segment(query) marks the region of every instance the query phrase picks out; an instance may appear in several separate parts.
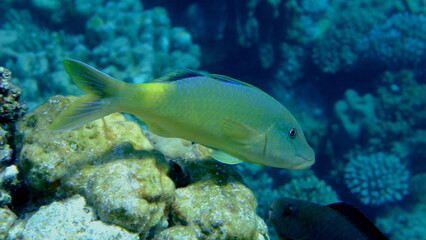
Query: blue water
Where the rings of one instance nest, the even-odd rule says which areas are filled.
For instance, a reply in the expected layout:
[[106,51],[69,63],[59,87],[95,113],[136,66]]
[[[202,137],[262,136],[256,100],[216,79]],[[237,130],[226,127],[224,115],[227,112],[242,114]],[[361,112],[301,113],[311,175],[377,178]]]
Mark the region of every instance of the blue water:
[[425,1],[331,0],[234,1],[223,0],[211,1],[153,1],[77,1],[5,0],[0,5],[0,65],[13,71],[14,83],[23,89],[22,101],[32,109],[41,104],[49,97],[58,94],[82,94],[64,72],[62,62],[64,58],[79,59],[125,82],[140,83],[147,82],[177,68],[187,68],[225,75],[250,83],[269,93],[285,105],[302,125],[307,139],[316,152],[316,162],[310,170],[297,172],[244,163],[237,167],[247,184],[255,193],[258,201],[258,214],[267,221],[268,208],[274,199],[286,196],[327,204],[337,201],[348,202],[358,208],[392,239],[426,239],[426,189],[424,185],[426,177],[426,74],[424,70],[426,59],[426,5]]

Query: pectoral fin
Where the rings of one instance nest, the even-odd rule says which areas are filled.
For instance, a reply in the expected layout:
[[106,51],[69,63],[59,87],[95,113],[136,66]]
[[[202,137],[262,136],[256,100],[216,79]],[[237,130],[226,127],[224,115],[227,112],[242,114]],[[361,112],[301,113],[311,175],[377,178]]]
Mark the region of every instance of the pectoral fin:
[[226,153],[219,150],[213,150],[209,155],[212,157],[216,160],[223,163],[227,164],[231,164],[231,165],[239,163],[243,161]]
[[223,134],[230,139],[235,142],[244,145],[251,145],[259,141],[264,138],[264,134],[259,132],[251,127],[243,123],[230,119],[226,119],[222,120],[222,126]]

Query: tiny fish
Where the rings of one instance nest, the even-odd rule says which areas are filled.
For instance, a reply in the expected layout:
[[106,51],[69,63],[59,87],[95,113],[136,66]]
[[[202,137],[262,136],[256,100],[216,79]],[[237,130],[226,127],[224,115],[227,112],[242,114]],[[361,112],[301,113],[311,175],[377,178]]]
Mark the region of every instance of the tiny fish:
[[383,240],[387,240],[384,234],[357,209],[349,204],[341,202],[332,204],[325,206],[306,201],[287,198],[282,198],[275,201],[272,205],[270,213],[270,219],[275,228],[280,239],[293,240]]
[[280,168],[297,169],[309,168],[315,162],[314,151],[307,143],[303,132],[299,124],[288,110],[271,96],[251,85],[225,76],[213,74],[208,75],[185,69],[174,71],[149,83],[137,84],[126,83],[115,79],[77,60],[67,59],[63,61],[65,69],[77,86],[87,93],[78,99],[55,120],[49,128],[56,130],[70,130],[78,127],[114,112],[123,112],[133,114],[147,124],[150,131],[164,137],[182,138],[205,146],[213,149],[211,156],[219,161],[230,164],[246,161]]

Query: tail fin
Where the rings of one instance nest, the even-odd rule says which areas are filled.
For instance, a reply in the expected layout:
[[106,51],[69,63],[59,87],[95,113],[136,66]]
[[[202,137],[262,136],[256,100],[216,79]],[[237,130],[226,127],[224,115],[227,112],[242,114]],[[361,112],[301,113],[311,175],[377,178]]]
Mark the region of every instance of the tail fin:
[[78,99],[56,119],[49,128],[53,130],[70,130],[81,126],[85,124],[107,115],[115,111],[114,106],[114,98],[125,83],[117,80],[79,61],[71,59],[66,59],[63,63],[66,71],[78,87],[87,93]]

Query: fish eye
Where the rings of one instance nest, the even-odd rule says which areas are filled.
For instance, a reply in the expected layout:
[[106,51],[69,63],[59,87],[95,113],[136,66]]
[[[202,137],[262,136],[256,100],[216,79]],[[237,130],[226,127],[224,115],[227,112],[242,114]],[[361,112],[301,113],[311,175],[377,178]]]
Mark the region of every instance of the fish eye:
[[286,205],[283,210],[282,216],[285,217],[291,216],[295,214],[297,209],[296,210],[296,206],[292,203],[290,203]]
[[293,128],[292,127],[289,131],[290,138],[291,137],[295,137],[297,133],[297,129]]

